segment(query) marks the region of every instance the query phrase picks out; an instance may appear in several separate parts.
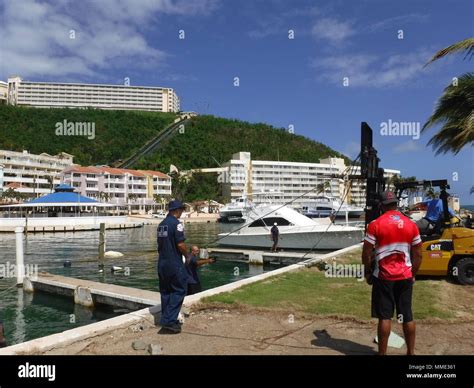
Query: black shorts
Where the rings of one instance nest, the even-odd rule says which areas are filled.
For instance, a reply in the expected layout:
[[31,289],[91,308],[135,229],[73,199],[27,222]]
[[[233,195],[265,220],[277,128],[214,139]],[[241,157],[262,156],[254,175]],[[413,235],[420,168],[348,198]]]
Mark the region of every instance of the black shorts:
[[199,283],[192,284],[188,283],[187,294],[188,295],[192,295],[201,292],[202,290],[201,284]]
[[380,319],[388,320],[392,319],[394,310],[396,307],[397,319],[400,323],[407,323],[413,321],[412,304],[413,278],[408,279],[393,281],[384,280],[373,277],[372,298],[372,317]]

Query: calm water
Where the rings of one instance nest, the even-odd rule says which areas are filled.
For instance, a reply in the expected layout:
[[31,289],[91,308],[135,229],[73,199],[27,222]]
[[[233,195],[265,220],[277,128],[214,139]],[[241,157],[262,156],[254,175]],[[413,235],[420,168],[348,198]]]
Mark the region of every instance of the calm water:
[[[106,250],[120,251],[125,255],[120,259],[106,259],[104,274],[99,274],[97,257],[98,245],[98,232],[63,233],[49,234],[29,234],[25,242],[25,264],[38,264],[38,270],[61,275],[114,284],[156,291],[158,287],[156,269],[157,260],[156,249],[156,226],[150,225],[142,228],[106,231],[107,241]],[[66,330],[122,314],[128,312],[123,309],[108,307],[97,309],[90,309],[75,305],[70,299],[40,293],[30,294],[23,293],[22,289],[15,288],[13,279],[1,279],[0,284],[0,317],[4,322],[8,343],[13,344]],[[242,262],[220,260],[216,263],[199,268],[203,288],[207,289],[239,280],[251,276],[256,273],[276,269],[276,266],[254,267]],[[186,224],[187,243],[206,247],[215,240],[217,234],[236,226],[210,223],[208,224]],[[15,234],[0,234],[0,264],[15,264]],[[129,268],[129,275],[111,273],[112,265]],[[70,268],[64,268],[63,263],[69,259],[72,264]]]

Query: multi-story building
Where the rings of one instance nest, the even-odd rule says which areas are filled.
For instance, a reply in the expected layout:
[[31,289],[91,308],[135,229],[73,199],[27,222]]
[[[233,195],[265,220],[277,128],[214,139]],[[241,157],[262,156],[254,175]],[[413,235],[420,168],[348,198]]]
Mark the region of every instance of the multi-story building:
[[172,88],[136,86],[97,84],[51,82],[34,82],[24,81],[19,77],[9,77],[7,87],[7,104],[45,108],[86,108],[128,110],[137,110],[167,112],[180,112],[180,100]]
[[171,195],[171,177],[163,173],[155,171],[141,170],[121,169],[104,166],[92,166],[88,167],[74,166],[63,171],[61,175],[61,182],[69,185],[75,188],[81,195],[122,205],[132,203],[153,205],[154,195],[165,197]]
[[[246,196],[256,202],[266,201],[270,195],[273,203],[282,204],[292,202],[292,206],[299,207],[322,195],[334,197],[359,206],[365,206],[365,183],[361,181],[352,181],[350,187],[344,195],[348,182],[333,176],[345,173],[357,175],[360,171],[360,167],[353,167],[350,172],[343,159],[339,158],[331,158],[321,159],[319,163],[310,163],[275,161],[256,161],[251,159],[250,152],[240,152],[233,155],[231,160],[222,166],[228,171],[222,171],[219,176],[219,182],[222,183],[223,195],[232,200],[242,196]],[[399,175],[401,171],[393,170],[385,170],[385,176],[389,178],[394,175]],[[267,195],[257,195],[263,192]]]
[[8,89],[8,85],[6,82],[0,81],[0,105],[5,105],[7,102]]
[[[366,200],[366,183],[362,180],[352,180],[345,183],[341,186],[341,200],[348,184],[350,184],[350,190],[348,190],[345,200],[346,203],[353,204],[359,206],[365,206]],[[340,174],[344,173],[350,175],[360,175],[360,166],[346,166],[344,160],[340,158],[329,157],[325,159],[320,159],[321,163],[329,164],[338,167],[338,173]],[[388,183],[395,176],[400,176],[400,171],[392,169],[384,169],[384,176]],[[386,187],[389,189],[393,189],[393,187]]]
[[35,198],[52,192],[55,185],[60,183],[60,175],[61,171],[73,165],[73,156],[66,153],[61,153],[55,156],[44,153],[37,155],[31,154],[27,151],[20,152],[0,150],[0,169],[0,188],[5,192],[10,188],[31,198]]

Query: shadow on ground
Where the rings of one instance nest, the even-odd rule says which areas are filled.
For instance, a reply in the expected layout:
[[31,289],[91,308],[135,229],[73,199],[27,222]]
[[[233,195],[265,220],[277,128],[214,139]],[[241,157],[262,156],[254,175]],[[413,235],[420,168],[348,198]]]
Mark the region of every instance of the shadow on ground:
[[313,332],[317,339],[312,340],[311,344],[318,347],[324,347],[329,348],[346,355],[375,355],[376,351],[372,347],[364,345],[345,339],[341,339],[333,338],[327,331],[323,329],[324,330],[316,330]]

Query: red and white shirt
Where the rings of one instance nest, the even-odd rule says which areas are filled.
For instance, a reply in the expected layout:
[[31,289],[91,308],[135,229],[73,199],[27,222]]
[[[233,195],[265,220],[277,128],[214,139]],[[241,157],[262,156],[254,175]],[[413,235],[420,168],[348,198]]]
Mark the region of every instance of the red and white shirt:
[[366,235],[364,240],[368,243],[375,246],[375,267],[373,275],[381,279],[393,281],[407,279],[412,277],[412,264],[410,255],[411,247],[421,244],[421,240],[418,228],[416,223],[396,210],[392,210],[385,213],[369,224]]

